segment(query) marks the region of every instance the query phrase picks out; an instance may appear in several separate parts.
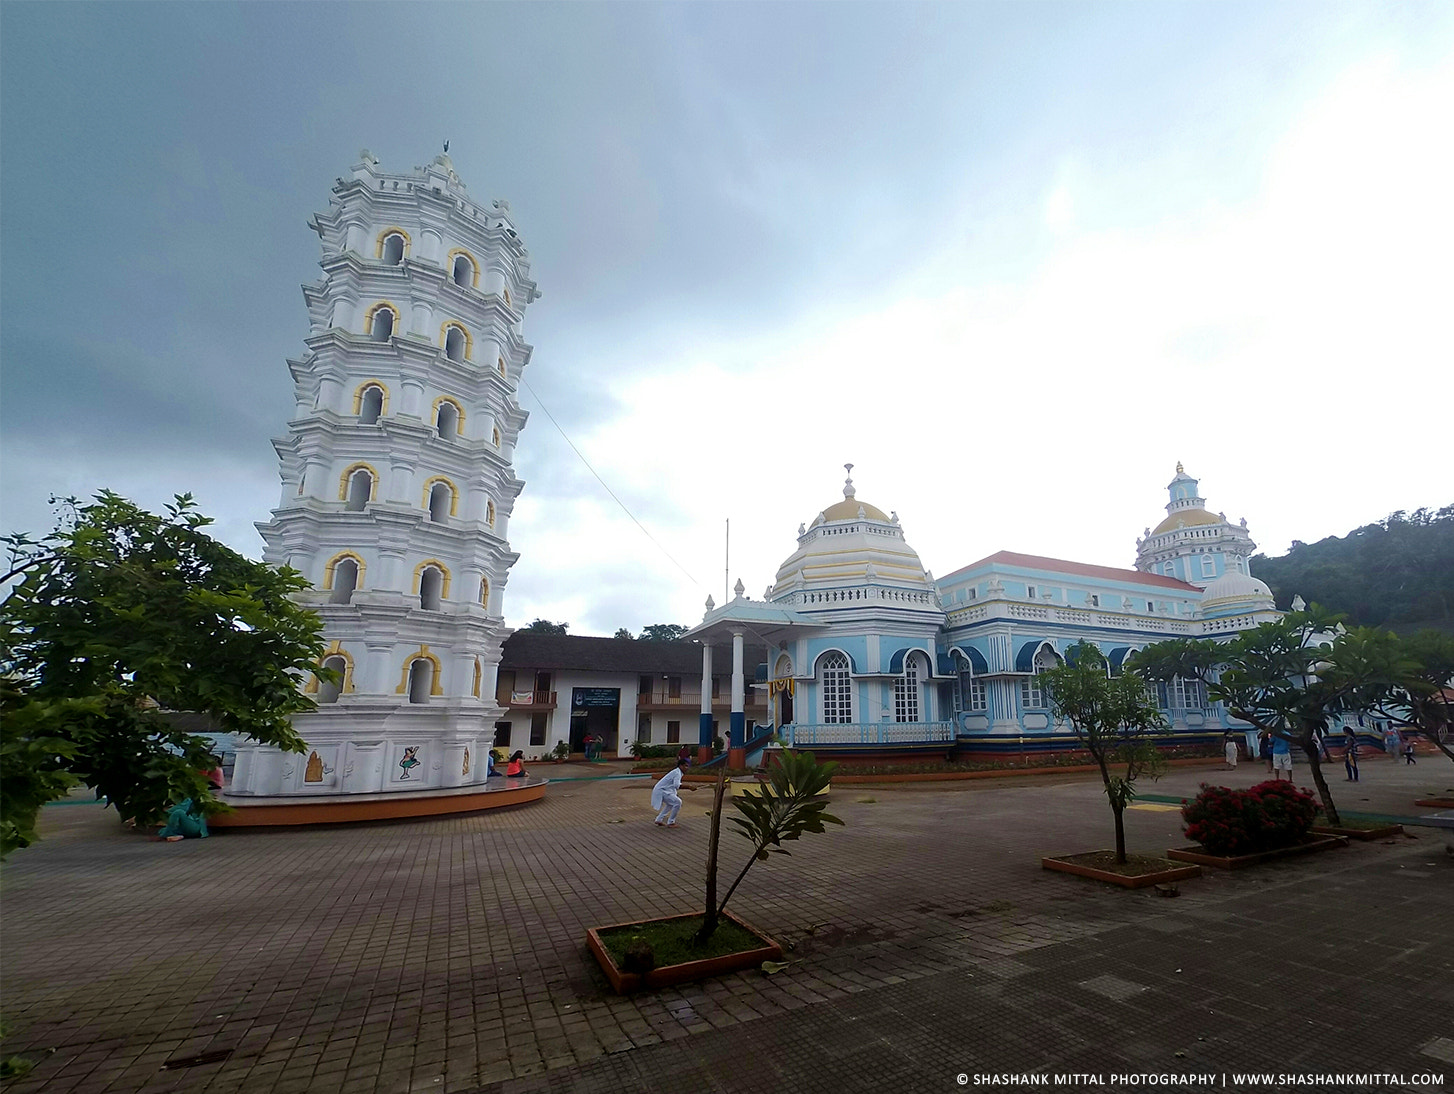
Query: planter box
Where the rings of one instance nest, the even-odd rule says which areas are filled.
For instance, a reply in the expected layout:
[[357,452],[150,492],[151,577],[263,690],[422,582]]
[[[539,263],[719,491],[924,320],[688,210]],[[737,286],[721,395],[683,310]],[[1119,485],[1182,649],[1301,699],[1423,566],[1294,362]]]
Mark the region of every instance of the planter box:
[[1390,838],[1402,834],[1404,830],[1401,824],[1391,824],[1368,829],[1316,825],[1310,830],[1315,833],[1340,836],[1363,841],[1370,841]]
[[1423,807],[1443,809],[1454,809],[1454,798],[1446,797],[1434,797],[1415,800],[1414,804],[1419,807]]
[[1324,836],[1319,838],[1311,838],[1302,843],[1278,849],[1237,856],[1217,856],[1206,853],[1199,845],[1167,851],[1167,857],[1173,860],[1226,869],[1236,869],[1251,866],[1265,862],[1348,845],[1344,836]]
[[1200,876],[1202,872],[1201,865],[1187,865],[1175,866],[1168,863],[1165,869],[1134,875],[1126,875],[1087,864],[1074,861],[1078,856],[1044,857],[1041,861],[1042,868],[1090,878],[1133,889]]
[[654,968],[645,975],[626,972],[617,967],[599,932],[651,923],[697,918],[701,913],[692,913],[660,919],[623,923],[587,929],[587,945],[619,995],[639,990],[660,988],[757,967],[764,961],[780,961],[784,958],[781,946],[762,932],[731,913],[723,912],[721,918],[730,921],[757,937],[764,944],[754,949],[688,962]]

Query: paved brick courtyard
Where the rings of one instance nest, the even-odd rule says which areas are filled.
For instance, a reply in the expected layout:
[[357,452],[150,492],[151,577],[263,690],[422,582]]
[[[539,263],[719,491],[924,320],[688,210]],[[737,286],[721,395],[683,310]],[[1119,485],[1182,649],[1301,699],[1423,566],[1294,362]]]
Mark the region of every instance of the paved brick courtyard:
[[[1112,829],[1098,781],[1067,777],[835,788],[834,809],[848,824],[752,870],[732,908],[791,947],[789,969],[773,977],[748,973],[634,998],[613,997],[582,944],[586,926],[694,909],[700,897],[709,791],[688,796],[681,830],[652,827],[645,780],[559,781],[540,805],[473,817],[322,830],[231,833],[170,845],[119,832],[113,813],[88,803],[49,806],[41,845],[14,854],[3,869],[3,1013],[13,1032],[4,1049],[40,1060],[15,1091],[305,1091],[784,1090],[957,1089],[955,1074],[1288,1071],[1441,1074],[1454,1091],[1454,861],[1447,832],[1415,827],[1413,836],[1183,883],[1175,901],[1039,870],[1038,855],[1106,846]],[[1414,796],[1454,787],[1454,766],[1431,756],[1415,767],[1369,761],[1361,784],[1332,783],[1342,808],[1410,815]],[[1177,811],[1150,801],[1127,815],[1132,850],[1181,844]],[[1247,786],[1265,773],[1246,763],[1236,772],[1182,769],[1145,789],[1158,797],[1188,795],[1202,779]],[[724,875],[740,866],[745,842],[724,834]],[[226,1058],[176,1067],[213,1052]]]

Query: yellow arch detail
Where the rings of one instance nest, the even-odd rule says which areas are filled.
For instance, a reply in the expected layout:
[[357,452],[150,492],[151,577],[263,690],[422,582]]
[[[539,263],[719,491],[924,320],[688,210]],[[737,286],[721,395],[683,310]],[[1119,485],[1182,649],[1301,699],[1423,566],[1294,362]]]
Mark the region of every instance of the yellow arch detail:
[[429,651],[428,645],[424,644],[414,653],[407,656],[404,661],[400,684],[396,690],[396,694],[406,694],[408,690],[408,680],[411,666],[415,661],[423,659],[431,663],[433,670],[430,692],[431,695],[442,695],[441,679],[442,673],[442,666],[438,657]]
[[399,334],[402,320],[402,312],[393,302],[386,300],[375,302],[365,313],[364,322],[364,335],[371,335],[373,321],[377,311],[383,308],[388,308],[394,315],[394,326],[393,335]]
[[445,321],[440,327],[439,343],[442,350],[446,345],[448,329],[452,327],[458,328],[464,336],[465,342],[464,360],[468,361],[472,358],[473,338],[467,327],[459,320],[451,319]]
[[329,560],[325,566],[322,589],[330,591],[333,587],[336,565],[345,560],[351,560],[355,562],[357,567],[357,575],[355,587],[355,592],[363,587],[363,581],[366,570],[366,563],[360,556],[350,551],[340,553]]
[[441,599],[448,599],[449,590],[452,577],[450,571],[446,565],[437,559],[431,558],[422,561],[414,570],[412,590],[416,596],[420,593],[423,569],[433,566],[442,574]]
[[[344,649],[338,640],[334,640],[320,656],[318,660],[320,667],[331,657],[340,657],[345,663],[343,678],[340,684],[340,694],[353,693],[355,689],[353,677],[354,667],[354,661],[351,655]],[[304,690],[306,694],[315,694],[319,691],[320,683],[318,675],[310,675],[310,681]]]
[[490,594],[490,585],[488,577],[481,577],[480,598],[482,605],[488,610]]
[[412,240],[408,232],[397,226],[391,226],[382,230],[377,237],[375,259],[382,259],[385,240],[391,235],[398,234],[402,236],[405,244],[403,253],[405,258],[409,256]]
[[434,400],[432,406],[431,421],[437,421],[438,408],[444,403],[451,403],[457,411],[457,423],[456,434],[464,436],[465,412],[464,407],[457,398],[447,395],[442,395]]
[[344,502],[347,498],[348,485],[353,474],[359,470],[366,470],[371,474],[370,501],[375,501],[380,480],[379,472],[370,464],[366,462],[358,462],[347,467],[341,476],[338,499]]
[[427,511],[430,507],[430,495],[434,485],[442,483],[448,486],[451,492],[450,513],[452,517],[457,515],[459,492],[455,484],[448,477],[440,475],[432,477],[423,484],[422,507]]
[[448,253],[445,266],[448,275],[452,281],[454,264],[457,257],[462,256],[468,260],[472,268],[472,288],[479,289],[480,265],[473,255],[467,250],[463,248],[455,248]]
[[507,374],[506,366],[502,356],[498,358],[497,366],[500,377],[505,377]]
[[499,448],[501,444],[501,435],[498,427],[493,427],[492,432],[492,440],[494,447]]
[[496,511],[495,506],[492,500],[487,500],[486,515],[486,524],[493,527],[495,523],[496,515]]
[[354,394],[353,409],[353,414],[357,416],[361,413],[362,400],[367,389],[372,386],[380,388],[382,395],[380,417],[386,416],[390,397],[388,386],[378,379],[368,379],[358,386]]
[[482,665],[480,660],[477,656],[474,661],[473,693],[474,697],[479,698],[481,693],[482,679]]

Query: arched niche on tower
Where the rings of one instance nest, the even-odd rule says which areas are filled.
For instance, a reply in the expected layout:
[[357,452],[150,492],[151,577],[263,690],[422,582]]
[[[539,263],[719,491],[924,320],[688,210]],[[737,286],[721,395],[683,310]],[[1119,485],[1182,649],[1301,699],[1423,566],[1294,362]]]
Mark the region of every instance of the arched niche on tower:
[[445,265],[451,281],[457,286],[463,288],[478,289],[480,280],[480,267],[478,262],[470,252],[463,248],[456,248],[448,254]]
[[473,349],[473,338],[465,325],[457,320],[447,320],[442,325],[440,331],[440,344],[449,360],[459,362],[471,360]]
[[463,404],[453,396],[443,395],[435,399],[431,418],[437,436],[442,439],[450,439],[464,436],[465,410]]
[[336,555],[326,563],[323,578],[323,590],[330,592],[329,603],[346,604],[351,602],[352,594],[362,587],[367,564],[360,556],[349,550]]
[[449,598],[449,594],[452,576],[448,567],[438,559],[431,558],[422,561],[416,566],[413,577],[413,591],[420,599],[420,605],[423,610],[437,611],[442,609],[442,603]]
[[401,333],[400,322],[402,314],[396,305],[389,301],[380,301],[373,304],[365,313],[364,332],[370,340],[377,342],[388,342],[396,335]]
[[430,697],[442,695],[442,666],[438,657],[430,651],[428,645],[422,645],[419,650],[405,657],[400,682],[395,694],[407,696],[409,703],[427,703]]
[[447,476],[433,476],[423,484],[421,506],[428,511],[430,520],[434,522],[442,522],[457,515],[459,494],[458,488]]
[[356,388],[353,399],[353,412],[359,419],[362,424],[374,424],[387,414],[389,401],[389,392],[387,387],[381,380],[369,379]]
[[408,256],[412,240],[405,230],[396,226],[391,226],[381,230],[376,239],[375,257],[385,265],[394,266],[401,265]]
[[340,478],[338,498],[345,503],[345,511],[362,511],[368,504],[376,499],[380,474],[370,463],[360,462],[347,467]]

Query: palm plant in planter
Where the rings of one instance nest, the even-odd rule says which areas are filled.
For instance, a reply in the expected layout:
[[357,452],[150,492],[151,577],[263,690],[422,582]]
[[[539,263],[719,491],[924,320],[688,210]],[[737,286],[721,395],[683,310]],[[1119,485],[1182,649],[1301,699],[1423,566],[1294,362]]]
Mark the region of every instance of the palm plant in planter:
[[727,784],[725,766],[719,773],[715,789],[709,843],[703,923],[695,939],[704,945],[716,930],[725,906],[754,863],[767,860],[771,854],[789,855],[783,843],[797,840],[805,833],[823,833],[825,822],[842,826],[843,821],[827,812],[827,803],[817,797],[829,784],[836,762],[820,763],[809,753],[783,749],[758,793],[731,798],[731,803],[742,815],[729,818],[741,834],[753,844],[752,853],[721,901],[717,902],[717,872],[722,808]]

